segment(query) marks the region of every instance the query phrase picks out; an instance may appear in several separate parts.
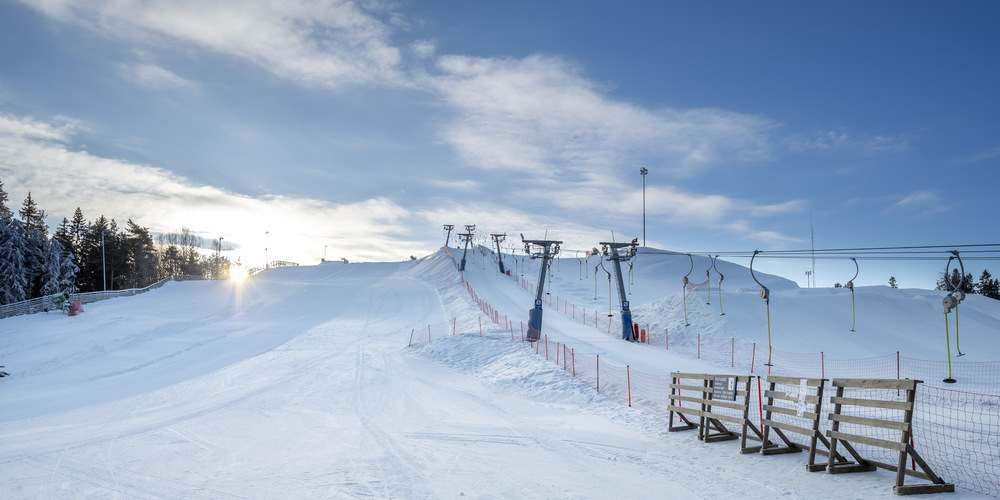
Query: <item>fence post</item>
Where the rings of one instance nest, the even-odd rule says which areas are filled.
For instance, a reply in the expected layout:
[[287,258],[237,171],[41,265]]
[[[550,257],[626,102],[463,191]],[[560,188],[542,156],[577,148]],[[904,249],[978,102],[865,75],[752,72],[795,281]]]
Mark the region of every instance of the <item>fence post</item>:
[[412,346],[412,338],[415,331],[416,330],[411,328],[411,334],[410,339],[408,345],[408,346]]
[[732,340],[731,353],[731,367],[734,367],[734,363],[735,343],[735,339],[733,336]]
[[482,319],[480,314],[479,319],[479,323],[480,335],[482,338]]
[[600,364],[599,359],[599,355],[600,354],[596,355],[596,376],[597,392],[600,392],[600,388],[599,369]]
[[627,380],[627,384],[628,402],[628,406],[631,407],[631,401],[630,380],[630,370],[628,365],[626,366]]
[[572,364],[572,372],[574,379],[575,377],[575,352],[572,348],[571,350]]
[[454,318],[453,319],[453,335],[457,334],[456,333],[457,323],[457,317],[456,317]]
[[697,358],[700,359],[700,334],[701,333],[697,334]]
[[821,353],[821,378],[825,378],[825,354],[822,350]]
[[545,355],[547,362],[549,359],[549,355],[547,341],[547,335],[545,335]]
[[669,329],[667,328],[665,328],[665,350],[669,350]]
[[754,342],[753,344],[751,366],[750,372],[753,373],[754,369],[755,357],[755,348],[756,344]]
[[430,341],[432,340],[431,335],[431,326],[429,325],[427,326],[428,334],[428,340]]

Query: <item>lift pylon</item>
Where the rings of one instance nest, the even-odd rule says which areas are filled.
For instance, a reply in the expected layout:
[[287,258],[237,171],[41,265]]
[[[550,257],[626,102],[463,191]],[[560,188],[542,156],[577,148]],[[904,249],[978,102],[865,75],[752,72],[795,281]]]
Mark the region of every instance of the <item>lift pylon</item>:
[[637,341],[632,324],[632,318],[626,293],[621,268],[621,261],[627,262],[636,256],[638,239],[636,238],[629,243],[609,242],[603,242],[599,243],[602,247],[602,253],[607,260],[614,263],[613,267],[617,283],[622,323],[622,339],[632,342]]
[[[526,255],[533,259],[542,258],[536,292],[534,306],[529,312],[529,325],[526,340],[533,342],[537,341],[540,337],[542,325],[542,308],[545,285],[546,272],[553,257],[559,253],[560,245],[564,242],[553,240],[526,240],[521,233],[522,241],[524,245]],[[533,252],[533,247],[537,248]]]
[[446,224],[442,226],[444,227],[444,229],[447,233],[446,237],[445,246],[446,248],[450,243],[450,235],[453,229],[454,229],[454,225],[452,224]]
[[506,233],[500,234],[494,234],[496,233],[490,235],[497,248],[497,253],[499,270],[500,274],[506,274],[503,261],[503,256],[500,244],[506,237]]
[[465,243],[462,258],[460,262],[460,267],[459,271],[464,272],[466,265],[467,260],[466,259],[467,251],[470,243],[473,237],[475,229],[475,224],[471,225],[465,225],[466,233],[459,233],[457,236]]

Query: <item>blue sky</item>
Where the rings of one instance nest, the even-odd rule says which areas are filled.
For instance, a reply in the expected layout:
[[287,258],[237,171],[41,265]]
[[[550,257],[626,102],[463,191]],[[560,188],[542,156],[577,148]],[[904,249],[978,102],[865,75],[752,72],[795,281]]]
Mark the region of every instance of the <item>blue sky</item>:
[[[0,3],[0,178],[17,206],[29,190],[55,226],[79,206],[90,220],[101,214],[123,221],[130,217],[158,233],[188,227],[209,239],[224,235],[232,257],[254,266],[268,256],[312,264],[320,259],[395,260],[431,252],[443,242],[442,224],[477,224],[481,231],[564,239],[568,249],[588,249],[601,240],[643,238],[641,167],[646,167],[646,242],[658,248],[697,252],[808,249],[812,219],[817,248],[990,243],[998,233],[994,196],[1000,163],[1000,50],[1000,6],[995,2],[614,2],[379,2],[46,1]],[[894,274],[903,286],[930,286],[941,263],[863,262],[858,284],[883,284]],[[855,270],[849,261],[823,261],[817,265],[817,285],[846,282]],[[804,283],[805,262],[770,260],[761,267]],[[976,277],[991,262],[968,262]]]

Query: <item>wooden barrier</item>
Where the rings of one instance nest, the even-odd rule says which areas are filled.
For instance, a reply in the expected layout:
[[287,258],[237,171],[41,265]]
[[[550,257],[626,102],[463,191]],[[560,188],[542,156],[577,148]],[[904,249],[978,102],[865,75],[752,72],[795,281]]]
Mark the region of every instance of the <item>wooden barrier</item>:
[[[904,379],[833,379],[832,383],[836,390],[836,396],[830,398],[835,407],[834,412],[828,416],[833,423],[827,435],[831,440],[827,471],[831,473],[843,473],[869,471],[880,468],[896,472],[896,481],[893,491],[898,494],[954,492],[954,484],[947,483],[933,472],[929,465],[923,460],[910,443],[916,386],[923,381]],[[851,443],[866,445],[900,452],[897,465],[889,464],[863,459]],[[893,441],[840,431],[841,423],[859,427],[862,431],[866,428],[888,429],[900,432],[900,440]],[[889,411],[902,412],[902,421],[854,415],[849,413],[862,413],[871,408]],[[869,390],[885,397],[875,398],[844,397],[845,389],[858,389]],[[838,444],[842,444],[856,462],[834,463]],[[906,474],[932,482],[933,484],[903,485]],[[919,467],[920,471],[906,469],[906,463],[908,455]],[[894,400],[896,391],[905,391],[905,401]]]
[[[764,393],[767,402],[762,406],[766,416],[762,419],[763,431],[763,446],[760,452],[765,455],[800,452],[808,450],[807,471],[812,472],[826,470],[828,463],[816,463],[815,459],[817,454],[829,457],[830,441],[819,431],[824,386],[827,379],[789,377],[771,375],[767,376],[768,388]],[[789,439],[785,432],[797,433],[809,438],[808,446],[803,445]],[[839,463],[845,463],[849,461],[839,454],[835,454],[835,460]],[[770,440],[772,432],[780,439],[781,444]],[[783,421],[775,421],[775,414],[783,415]],[[791,385],[796,391],[778,390],[778,385],[787,390]],[[825,449],[817,448],[817,443],[821,443]]]
[[[747,446],[747,439],[762,442],[762,435],[749,419],[750,392],[753,382],[753,376],[741,375],[694,374],[671,372],[668,432],[699,428],[699,440],[706,442],[741,439],[741,453],[752,453],[760,450],[761,446]],[[723,422],[735,424],[741,427],[740,433],[728,429]],[[683,424],[674,425],[675,413]],[[680,391],[692,391],[695,395],[684,395]],[[698,417],[698,423],[693,422],[689,417]],[[748,429],[753,433],[748,435]],[[723,410],[730,410],[727,414]],[[687,403],[691,406],[682,406]]]

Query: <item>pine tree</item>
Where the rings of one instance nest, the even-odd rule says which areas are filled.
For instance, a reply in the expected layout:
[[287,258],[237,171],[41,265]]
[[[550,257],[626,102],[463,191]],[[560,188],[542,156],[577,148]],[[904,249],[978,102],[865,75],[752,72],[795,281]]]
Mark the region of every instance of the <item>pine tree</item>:
[[43,255],[44,259],[39,278],[39,291],[37,296],[42,297],[52,295],[62,291],[60,285],[61,263],[61,246],[55,239],[50,239],[45,242],[44,253]]
[[23,225],[19,220],[13,218],[6,220],[0,218],[0,304],[7,304],[28,299],[28,273],[25,263],[25,248],[27,244],[23,237],[24,230]]
[[6,204],[8,202],[9,198],[3,187],[3,183],[0,179],[0,220],[9,221],[13,216],[13,214]]
[[979,279],[979,283],[975,286],[978,294],[994,299],[1000,299],[1000,280],[993,278],[991,274],[986,270],[984,270]]
[[30,191],[22,205],[19,215],[29,231],[38,230],[47,235],[48,228],[44,221],[45,211],[38,209],[37,205],[32,198]]
[[888,283],[891,289],[898,289],[898,285],[896,280],[894,276],[890,276],[889,281]]

